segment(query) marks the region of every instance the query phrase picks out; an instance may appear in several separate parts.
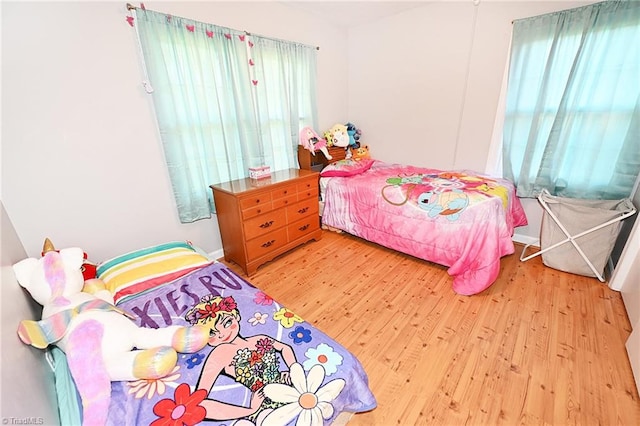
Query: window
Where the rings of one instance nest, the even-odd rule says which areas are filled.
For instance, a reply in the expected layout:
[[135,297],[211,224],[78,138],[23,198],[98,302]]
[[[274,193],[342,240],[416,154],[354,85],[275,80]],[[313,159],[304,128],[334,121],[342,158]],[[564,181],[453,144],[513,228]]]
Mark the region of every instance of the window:
[[249,167],[269,165],[273,171],[296,167],[298,132],[304,126],[316,124],[316,49],[307,45],[249,35],[244,32],[146,10],[137,10],[134,22],[140,42],[145,68],[148,74],[159,131],[180,219],[184,223],[210,217],[214,207],[209,184],[246,177]]
[[640,78],[640,49],[632,47],[640,45],[640,3],[612,1],[514,22],[503,139],[503,168],[505,175],[516,182],[519,196],[534,197],[544,188],[557,195],[578,198],[611,199],[629,197],[640,171]]

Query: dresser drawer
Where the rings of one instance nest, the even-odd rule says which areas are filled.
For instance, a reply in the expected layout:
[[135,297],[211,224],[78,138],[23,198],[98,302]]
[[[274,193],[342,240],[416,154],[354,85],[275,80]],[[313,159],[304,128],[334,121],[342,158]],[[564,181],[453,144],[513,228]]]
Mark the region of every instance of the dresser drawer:
[[279,210],[275,210],[269,213],[261,215],[245,221],[243,225],[244,231],[245,239],[249,240],[265,234],[282,227],[286,224],[286,219],[285,212],[281,209]]
[[282,228],[250,240],[246,242],[247,250],[247,260],[251,261],[266,255],[279,248],[287,244],[287,228]]
[[298,192],[298,200],[303,200],[309,198],[314,198],[317,202],[318,198],[318,189],[316,188],[314,189],[306,189],[308,190]]
[[294,192],[285,197],[274,199],[272,203],[274,211],[276,209],[283,208],[296,203],[298,199],[297,194]]
[[302,218],[313,214],[317,216],[319,208],[319,201],[315,198],[310,198],[299,202],[294,205],[287,207],[286,211],[287,213],[287,221],[291,223],[298,220]]
[[242,210],[242,219],[246,220],[268,212],[274,209],[271,201],[267,202],[263,202],[262,204],[249,208]]
[[272,202],[271,192],[266,191],[249,197],[245,197],[240,200],[240,207],[242,211],[249,209],[260,206],[268,206],[268,209],[271,209],[271,200]]
[[308,179],[298,184],[297,183],[298,200],[303,200],[309,198],[313,198],[317,199],[319,190],[318,185],[318,181],[315,179]]
[[272,201],[278,198],[285,198],[293,195],[294,197],[297,191],[296,184],[292,184],[290,185],[284,186],[280,188],[274,189],[271,192]]
[[307,179],[307,180],[297,184],[297,192],[302,193],[306,193],[310,191],[315,191],[317,195],[318,187],[318,183],[317,179]]
[[293,241],[319,228],[319,217],[316,215],[311,215],[300,220],[288,225],[287,229],[288,233],[289,241]]

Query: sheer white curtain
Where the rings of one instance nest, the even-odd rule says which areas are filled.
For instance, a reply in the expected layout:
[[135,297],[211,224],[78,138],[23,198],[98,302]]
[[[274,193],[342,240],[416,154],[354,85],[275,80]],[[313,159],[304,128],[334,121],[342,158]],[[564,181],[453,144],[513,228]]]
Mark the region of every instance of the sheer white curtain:
[[159,131],[180,220],[185,223],[211,217],[214,208],[210,184],[248,176],[248,167],[267,165],[274,171],[296,166],[296,149],[301,123],[316,126],[316,94],[315,90],[316,68],[316,48],[289,42],[248,35],[244,32],[148,10],[137,9],[134,14],[134,26],[138,33],[145,67],[148,74]]
[[610,1],[516,21],[513,30],[503,135],[503,174],[516,182],[519,196],[534,197],[544,188],[557,195],[576,198],[613,199],[629,197],[640,170],[640,31],[640,2],[622,1]]
[[265,161],[277,170],[297,167],[297,146],[299,142],[299,133],[302,128],[316,122],[317,110],[315,99],[316,89],[316,49],[308,46],[279,40],[252,36],[254,45],[251,50],[252,60],[252,75],[254,82],[256,119],[261,125],[261,144]]

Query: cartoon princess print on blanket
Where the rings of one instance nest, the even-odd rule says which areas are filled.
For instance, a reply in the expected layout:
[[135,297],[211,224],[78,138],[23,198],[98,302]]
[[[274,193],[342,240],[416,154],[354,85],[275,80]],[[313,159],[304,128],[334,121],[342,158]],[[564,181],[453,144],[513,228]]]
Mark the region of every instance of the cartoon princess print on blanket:
[[[480,202],[488,197],[498,197],[502,199],[503,206],[507,208],[507,196],[508,192],[506,188],[497,184],[495,180],[485,177],[474,176],[459,172],[443,172],[436,174],[422,174],[406,176],[396,176],[388,178],[385,185],[381,190],[382,197],[390,204],[399,206],[403,205],[411,200],[421,209],[426,212],[429,218],[445,217],[450,221],[456,221],[467,207],[471,204]],[[395,192],[391,191],[392,187],[397,190]],[[400,196],[397,192],[399,188]]]
[[[288,368],[296,361],[295,354],[290,346],[265,335],[257,335],[246,338],[240,335],[240,314],[236,303],[232,296],[223,297],[210,295],[203,297],[198,305],[187,312],[186,318],[190,323],[204,325],[210,328],[209,344],[213,349],[206,358],[196,387],[210,392],[216,379],[223,374],[246,386],[252,392],[250,404],[246,407],[206,398],[202,403],[209,419],[220,420],[243,419],[235,424],[251,424],[260,423],[268,413],[282,405],[265,398],[263,387],[270,383],[282,383],[291,384]],[[287,370],[279,371],[278,353],[287,365]]]
[[[238,426],[272,424],[286,424],[306,409],[318,421],[333,409],[330,403],[341,391],[345,383],[343,379],[333,380],[323,387],[323,393],[319,396],[315,394],[326,373],[322,365],[313,365],[311,370],[314,380],[310,387],[307,383],[303,368],[297,361],[292,346],[266,335],[243,337],[240,333],[241,318],[237,303],[232,296],[225,297],[209,295],[202,297],[198,304],[187,312],[185,319],[193,325],[207,326],[210,330],[208,344],[213,348],[204,361],[196,387],[200,406],[206,410],[203,419],[221,421],[236,420],[233,424]],[[209,396],[216,380],[222,375],[232,379],[249,389],[252,393],[248,406],[216,400]],[[294,340],[309,341],[310,331],[298,326],[289,336]],[[281,370],[278,355],[284,360],[287,369]],[[262,315],[255,315],[251,320],[263,319]],[[287,318],[291,318],[296,314],[290,314]],[[297,403],[299,407],[289,407]],[[286,407],[278,412],[279,407]],[[285,309],[283,317],[287,314]]]
[[[375,399],[368,388],[366,375],[356,358],[339,344],[220,263],[215,263],[177,280],[124,300],[121,307],[137,315],[136,321],[151,327],[163,327],[174,324],[207,329],[207,345],[195,353],[179,355],[176,369],[162,379],[116,384],[114,393],[119,397],[127,394],[127,406],[113,406],[113,425],[149,424],[159,426],[179,420],[184,423],[222,426],[275,425],[290,425],[311,426],[329,424],[340,413],[365,411],[376,407]],[[126,419],[130,412],[138,412],[138,421],[133,423]]]
[[[332,412],[331,402],[340,392],[346,382],[342,379],[333,380],[324,387],[321,397],[315,394],[318,389],[317,385],[307,386],[303,367],[297,362],[295,354],[291,346],[266,335],[256,335],[244,338],[240,333],[241,316],[236,303],[232,296],[223,297],[210,295],[202,298],[200,303],[188,311],[185,318],[193,325],[200,325],[211,327],[209,344],[213,349],[205,360],[196,388],[209,394],[218,376],[224,375],[247,387],[252,392],[248,407],[207,398],[202,401],[201,405],[206,411],[205,419],[222,421],[238,419],[233,424],[238,426],[272,424],[286,424],[306,409],[315,420],[320,422],[324,414]],[[289,337],[307,340],[310,331],[298,326]],[[311,368],[315,380],[325,378],[325,369],[320,364]],[[283,359],[287,369],[280,370],[278,355]],[[296,385],[292,386],[292,379]]]

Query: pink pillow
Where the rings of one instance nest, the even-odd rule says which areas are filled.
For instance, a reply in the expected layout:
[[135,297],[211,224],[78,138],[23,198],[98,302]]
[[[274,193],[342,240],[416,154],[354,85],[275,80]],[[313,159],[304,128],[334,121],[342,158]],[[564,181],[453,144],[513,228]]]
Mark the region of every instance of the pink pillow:
[[330,164],[321,171],[320,176],[323,177],[346,177],[356,175],[365,172],[371,167],[375,160],[369,159],[354,160],[352,159],[344,159],[346,160],[341,160],[334,163]]

